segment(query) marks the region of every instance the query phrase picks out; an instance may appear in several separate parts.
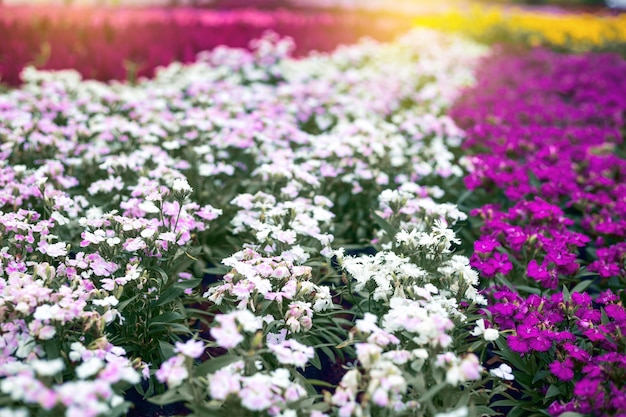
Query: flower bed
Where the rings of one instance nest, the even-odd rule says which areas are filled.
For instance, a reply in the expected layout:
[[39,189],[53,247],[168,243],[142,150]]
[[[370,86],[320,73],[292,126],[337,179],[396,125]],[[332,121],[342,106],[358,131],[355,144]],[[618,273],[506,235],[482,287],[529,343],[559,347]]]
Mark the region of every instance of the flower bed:
[[0,95],[0,415],[135,416],[148,414],[141,399],[175,408],[161,412],[197,415],[346,416],[475,416],[502,411],[509,415],[624,416],[626,390],[624,209],[626,85],[626,61],[613,54],[562,55],[540,49],[518,56],[497,49],[483,63],[474,88],[474,69],[486,48],[454,36],[419,29],[387,45],[372,40],[293,60],[293,41],[268,33],[243,48],[220,47],[200,54],[193,65],[173,64],[157,70],[154,79],[112,84],[81,80],[79,73],[23,70],[24,85]]
[[213,10],[176,8],[125,9],[121,8],[70,8],[38,6],[34,7],[0,7],[0,37],[4,40],[0,45],[0,82],[12,85],[20,84],[19,73],[26,65],[35,65],[41,69],[75,69],[85,77],[101,80],[121,80],[153,75],[155,68],[176,61],[193,62],[197,53],[221,45],[245,48],[251,40],[260,36],[266,30],[272,30],[284,36],[290,36],[297,41],[296,56],[313,50],[328,51],[343,43],[352,43],[366,35],[385,40],[390,40],[409,29],[409,21],[349,12],[335,14],[304,11]]
[[506,336],[506,343],[499,341],[495,353],[511,364],[520,393],[496,403],[513,407],[508,415],[526,416],[547,409],[554,417],[568,411],[590,415],[623,416],[626,409],[626,338],[626,313],[624,309],[626,274],[624,235],[626,154],[624,150],[624,117],[626,113],[626,82],[622,76],[626,68],[626,62],[618,56],[609,54],[563,55],[543,50],[535,50],[523,56],[505,54],[489,59],[480,70],[476,87],[460,100],[451,113],[469,135],[463,147],[471,153],[472,172],[464,179],[468,189],[473,191],[464,204],[472,212],[469,231],[478,231],[470,264],[479,271],[489,299],[486,315],[491,326]]
[[[285,57],[293,45],[270,34],[252,43],[251,51],[222,47],[201,55],[198,64],[173,64],[135,85],[82,81],[76,72],[51,73],[25,70],[25,85],[0,96],[1,173],[0,202],[0,285],[1,351],[0,414],[13,415],[118,416],[134,405],[124,400],[135,390],[156,404],[184,404],[183,412],[199,415],[419,415],[477,415],[488,411],[493,396],[507,389],[509,367],[481,364],[488,346],[499,339],[499,332],[486,327],[477,310],[486,301],[477,291],[478,275],[454,249],[460,242],[452,228],[466,218],[443,192],[464,175],[454,151],[464,136],[445,113],[463,86],[473,82],[472,67],[485,50],[472,42],[427,31],[417,31],[387,45],[371,41],[298,60]],[[356,246],[376,251],[375,257],[349,251]]]

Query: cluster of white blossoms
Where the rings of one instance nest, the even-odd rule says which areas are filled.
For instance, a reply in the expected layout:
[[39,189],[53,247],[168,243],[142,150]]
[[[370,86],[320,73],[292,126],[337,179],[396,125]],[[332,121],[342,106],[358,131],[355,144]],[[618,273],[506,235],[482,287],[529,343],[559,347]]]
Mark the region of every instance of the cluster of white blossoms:
[[[373,299],[378,316],[367,312],[362,320],[357,320],[354,334],[367,343],[356,343],[358,365],[345,374],[330,402],[342,417],[370,415],[375,408],[383,408],[399,412],[409,407],[419,407],[420,396],[425,394],[429,383],[444,382],[452,388],[482,377],[483,369],[476,354],[455,351],[452,334],[457,326],[462,327],[468,324],[462,303],[467,305],[484,303],[484,299],[478,292],[478,274],[472,270],[466,257],[454,254],[454,245],[460,243],[451,227],[465,216],[452,205],[437,205],[429,194],[438,191],[405,184],[400,189],[383,192],[380,197],[381,207],[379,222],[381,228],[378,243],[383,249],[374,255],[345,256],[343,250],[336,251],[337,261],[353,282],[352,290],[365,300]],[[498,337],[490,332],[484,337],[488,341]],[[473,336],[485,333],[483,321],[483,333],[475,329]]]
[[266,314],[273,314],[276,319],[283,318],[284,324],[293,332],[305,331],[311,328],[314,312],[320,312],[331,308],[333,304],[329,287],[314,284],[312,280],[312,268],[308,266],[297,265],[293,260],[284,258],[288,255],[270,257],[266,257],[250,249],[245,249],[223,260],[224,265],[231,267],[231,271],[225,275],[220,283],[211,287],[205,292],[204,296],[217,305],[226,305],[242,310],[247,309],[252,312]]
[[[384,409],[397,412],[420,408],[420,395],[424,395],[425,376],[434,369],[438,368],[444,371],[445,383],[452,387],[480,378],[483,370],[476,355],[470,354],[460,357],[450,351],[436,355],[433,346],[446,347],[451,341],[445,330],[434,331],[430,323],[414,319],[416,314],[404,320],[409,324],[391,330],[385,325],[378,327],[376,316],[366,312],[364,319],[357,320],[355,328],[361,337],[366,338],[366,343],[356,343],[358,366],[351,369],[346,372],[330,400],[330,404],[335,408],[339,417],[360,417],[370,415],[377,409]],[[448,321],[442,324],[442,329],[450,330],[452,323]],[[429,341],[426,333],[441,335]],[[411,339],[408,343],[404,340],[407,336]],[[394,330],[398,333],[399,337],[395,337]],[[411,345],[410,350],[404,347]],[[417,323],[422,323],[421,328]]]
[[[43,410],[62,409],[67,416],[85,416],[94,417],[106,414],[125,401],[113,388],[114,384],[122,383],[137,384],[141,377],[126,357],[124,349],[114,346],[104,339],[100,339],[97,346],[86,347],[78,342],[72,343],[68,362],[62,358],[52,359],[39,359],[33,341],[20,347],[22,352],[17,354],[25,360],[2,363],[0,374],[2,378],[0,385],[0,392],[7,395],[14,401],[29,406],[40,406]],[[76,380],[46,384],[41,380],[61,380],[60,375],[69,368],[73,368],[72,372]],[[20,408],[9,412],[14,412],[19,416]],[[82,395],[75,395],[78,391]]]
[[291,405],[307,396],[307,392],[303,387],[293,380],[289,371],[284,368],[278,368],[268,372],[259,371],[250,376],[244,376],[245,367],[243,361],[238,361],[208,376],[209,384],[209,393],[212,399],[225,402],[235,401],[247,410],[256,411],[265,411],[271,416],[279,415],[280,411],[289,410]]
[[[355,284],[355,305],[370,299],[382,306],[365,343],[358,348],[360,382],[352,371],[341,386],[352,403],[363,400],[351,387],[359,386],[380,405],[392,409],[410,404],[404,395],[413,382],[402,378],[407,364],[437,360],[425,350],[449,348],[450,324],[463,319],[459,299],[480,303],[476,276],[463,258],[452,254],[457,240],[451,228],[465,216],[452,205],[434,203],[443,190],[415,185],[460,177],[463,171],[451,148],[459,145],[464,136],[444,111],[472,79],[472,69],[485,49],[469,41],[430,31],[417,31],[389,44],[368,41],[300,59],[290,59],[291,41],[270,34],[254,42],[249,50],[222,47],[202,54],[194,65],[173,64],[159,71],[155,78],[131,84],[84,81],[75,72],[48,73],[25,69],[23,86],[0,94],[0,370],[27,368],[23,372],[2,374],[2,398],[16,414],[60,407],[68,416],[101,416],[120,405],[121,383],[135,383],[138,370],[180,393],[190,382],[204,384],[202,402],[237,404],[246,410],[290,417],[289,407],[306,395],[296,371],[319,359],[318,351],[331,350],[342,338],[326,330],[333,325],[343,338],[351,319],[339,318],[332,298],[343,291],[338,276],[332,284],[323,281],[333,273],[333,250],[342,244],[375,240],[379,254],[371,257],[344,257],[342,268]],[[239,362],[197,378],[192,369],[204,358],[198,343],[175,344],[191,332],[206,338],[204,345],[265,360],[260,369]],[[206,265],[223,258],[229,272],[200,298]],[[88,353],[122,348],[119,362],[104,356],[73,361],[80,343]],[[72,408],[79,399],[66,399],[63,385],[87,393],[91,403]],[[380,196],[376,219],[392,224],[375,235],[371,212]],[[210,305],[206,316],[186,307],[199,300]],[[210,316],[208,333],[190,327]],[[453,362],[442,362],[441,369],[453,369]],[[324,414],[310,409],[311,417]]]
[[332,203],[327,197],[317,196],[312,199],[300,197],[289,201],[279,201],[272,195],[257,191],[256,195],[246,194],[240,194],[231,203],[239,209],[231,222],[234,234],[251,234],[248,244],[268,254],[280,254],[285,258],[291,258],[295,261],[303,263],[309,258],[309,254],[304,250],[303,246],[315,245],[320,246],[325,253],[329,251],[329,247],[333,240],[333,235],[329,233],[334,215],[330,210]]

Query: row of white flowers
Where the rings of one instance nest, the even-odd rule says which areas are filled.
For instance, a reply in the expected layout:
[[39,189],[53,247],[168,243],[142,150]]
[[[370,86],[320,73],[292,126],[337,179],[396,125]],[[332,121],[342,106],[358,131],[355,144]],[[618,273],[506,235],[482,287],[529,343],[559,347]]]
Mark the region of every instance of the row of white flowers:
[[[484,300],[477,292],[478,276],[453,249],[459,241],[452,228],[465,217],[453,204],[445,204],[444,184],[461,176],[464,169],[455,152],[464,135],[444,113],[463,87],[472,82],[472,66],[486,50],[468,41],[432,32],[418,30],[388,45],[370,41],[297,60],[288,57],[292,43],[271,34],[253,42],[251,51],[223,48],[201,54],[194,65],[173,64],[160,70],[154,80],[140,80],[136,85],[83,81],[75,72],[24,71],[25,86],[0,95],[0,378],[0,415],[26,415],[30,412],[72,416],[118,416],[129,410],[123,394],[133,387],[149,396],[168,387],[154,402],[165,403],[183,400],[196,415],[242,415],[251,411],[283,416],[368,415],[384,410],[399,414],[432,415],[453,410],[477,414],[486,392],[474,395],[469,382],[489,377],[473,353],[498,336],[475,324],[475,306]],[[344,375],[319,396],[308,370],[322,366],[324,358],[345,363]],[[345,244],[375,247],[377,255],[348,256]],[[479,339],[471,347],[467,345],[470,330]],[[221,278],[207,287],[212,273]]]

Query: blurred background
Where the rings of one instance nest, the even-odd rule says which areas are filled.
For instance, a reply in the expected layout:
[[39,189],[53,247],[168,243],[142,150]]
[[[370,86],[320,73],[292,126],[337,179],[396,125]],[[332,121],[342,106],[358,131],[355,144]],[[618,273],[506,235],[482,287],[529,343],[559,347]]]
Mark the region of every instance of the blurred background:
[[126,80],[133,82],[142,77],[151,77],[157,68],[175,61],[192,62],[199,52],[222,45],[248,49],[251,40],[260,36],[268,30],[293,38],[297,46],[293,55],[301,56],[313,51],[331,51],[339,45],[357,42],[362,36],[382,41],[389,41],[415,27],[423,27],[459,33],[485,43],[531,48],[544,47],[572,52],[599,51],[615,51],[626,55],[626,0],[283,0],[0,0],[0,85],[20,85],[20,72],[27,66],[50,70],[74,69],[84,77],[103,81]]
[[[320,8],[379,9],[411,11],[445,7],[456,4],[470,3],[469,1],[441,0],[424,1],[420,0],[0,0],[0,4],[9,5],[34,5],[38,4],[77,5],[139,6],[179,6],[184,5],[202,7],[229,8],[253,7],[270,8],[281,8],[297,7]],[[625,4],[626,0],[493,0],[491,1],[479,1],[473,3],[527,5],[555,5],[568,7],[577,6],[591,6],[602,7],[606,5],[616,7]]]

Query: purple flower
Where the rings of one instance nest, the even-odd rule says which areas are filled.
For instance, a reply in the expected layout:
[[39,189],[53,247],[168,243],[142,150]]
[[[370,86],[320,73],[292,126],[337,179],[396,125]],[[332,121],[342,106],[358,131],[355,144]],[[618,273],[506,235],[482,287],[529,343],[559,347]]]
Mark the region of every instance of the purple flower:
[[549,350],[552,345],[552,340],[551,340],[549,332],[537,332],[536,337],[529,337],[529,346],[534,350],[540,352],[544,352]]
[[598,391],[598,389],[600,382],[598,379],[583,379],[575,383],[574,388],[574,394],[578,396],[585,397],[591,397],[595,395]]
[[562,348],[567,352],[570,357],[574,359],[585,363],[589,361],[590,355],[585,350],[578,347],[570,343],[565,343]]
[[558,279],[555,269],[549,270],[545,261],[540,265],[534,259],[529,262],[527,269],[527,273],[528,277],[532,278],[540,283],[543,288],[552,289],[557,288],[558,284]]
[[569,358],[562,362],[556,361],[551,363],[549,366],[550,371],[562,381],[566,382],[571,380],[574,376],[573,365],[572,361]]
[[601,295],[597,297],[596,302],[600,304],[606,304],[614,302],[619,300],[619,297],[613,293],[610,289],[609,289],[599,294]]
[[614,320],[619,323],[626,324],[626,311],[623,306],[615,304],[610,304],[603,307],[608,317]]
[[500,244],[497,240],[492,237],[482,237],[474,243],[474,248],[475,252],[488,254],[494,251],[496,247],[500,246]]
[[572,302],[576,305],[582,307],[590,307],[592,301],[590,295],[586,293],[572,293],[571,296]]
[[520,353],[526,353],[531,349],[527,340],[519,336],[514,335],[508,337],[507,341],[509,346],[512,351]]

